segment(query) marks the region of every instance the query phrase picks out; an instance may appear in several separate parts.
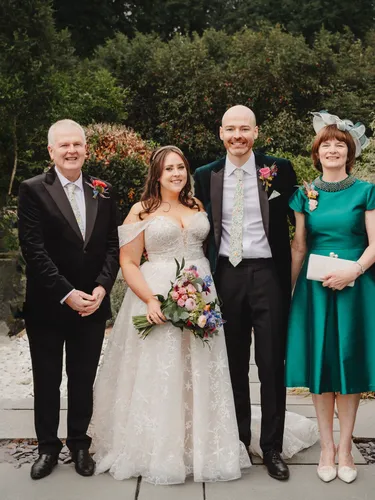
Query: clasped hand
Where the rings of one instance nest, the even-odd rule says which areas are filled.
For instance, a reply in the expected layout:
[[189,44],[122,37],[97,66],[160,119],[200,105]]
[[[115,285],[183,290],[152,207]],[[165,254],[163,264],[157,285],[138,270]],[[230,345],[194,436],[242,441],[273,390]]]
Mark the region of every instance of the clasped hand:
[[339,270],[331,273],[327,275],[323,278],[323,286],[331,288],[333,290],[340,290],[344,289],[347,285],[353,281],[358,277],[360,273],[357,265],[353,265],[353,268],[343,270]]
[[92,314],[99,308],[104,297],[106,293],[105,289],[100,285],[93,290],[91,295],[84,292],[80,290],[74,290],[69,296],[66,300],[65,303],[74,310],[77,311],[80,316],[84,317],[88,316]]

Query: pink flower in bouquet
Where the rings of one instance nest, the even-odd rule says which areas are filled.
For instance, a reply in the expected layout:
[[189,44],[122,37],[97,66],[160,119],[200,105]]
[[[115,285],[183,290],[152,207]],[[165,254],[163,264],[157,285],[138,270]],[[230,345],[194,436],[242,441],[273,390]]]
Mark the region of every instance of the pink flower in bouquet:
[[192,293],[195,294],[196,292],[196,288],[191,284],[190,283],[187,287],[187,291],[188,293]]
[[180,296],[178,292],[175,290],[174,289],[171,293],[171,296],[174,301],[177,302]]
[[185,303],[185,307],[188,311],[192,311],[196,307],[196,303],[192,298],[188,298]]
[[185,302],[181,297],[177,302],[178,306],[183,307],[185,306]]
[[185,301],[189,298],[187,294],[185,294],[180,297]]
[[187,291],[185,287],[180,287],[178,290],[180,294],[180,295],[184,295],[188,292]]
[[198,325],[200,328],[204,328],[206,324],[207,320],[206,316],[205,315],[201,315],[201,317],[200,315],[197,321]]
[[271,171],[270,167],[264,167],[260,169],[259,168],[259,172],[260,176],[261,176],[266,179],[271,176]]

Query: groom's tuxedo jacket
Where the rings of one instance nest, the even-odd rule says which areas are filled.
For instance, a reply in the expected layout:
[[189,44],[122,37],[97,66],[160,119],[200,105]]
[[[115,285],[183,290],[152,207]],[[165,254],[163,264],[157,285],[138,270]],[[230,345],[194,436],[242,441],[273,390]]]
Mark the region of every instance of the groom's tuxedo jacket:
[[[289,208],[288,202],[296,187],[296,176],[292,164],[288,160],[274,157],[255,152],[255,158],[257,172],[265,166],[271,166],[275,163],[277,167],[277,175],[273,179],[271,187],[266,192],[258,175],[258,189],[261,213],[265,232],[269,242],[273,258],[283,291],[290,297],[291,261],[288,220],[288,214],[293,222],[293,213]],[[215,272],[221,240],[222,224],[222,207],[225,157],[214,162],[197,169],[194,174],[195,184],[195,195],[203,204],[210,220],[211,228],[208,240],[208,255],[212,271]]]
[[61,300],[73,289],[81,290],[90,294],[97,285],[102,285],[107,292],[98,311],[84,319],[90,321],[104,321],[111,316],[109,295],[119,268],[118,258],[117,211],[112,191],[109,185],[109,198],[93,197],[93,189],[87,184],[91,178],[83,173],[83,181],[86,210],[86,228],[85,241],[82,236],[68,198],[57,176],[55,169],[51,168],[48,172],[22,182],[19,193],[19,237],[22,251],[26,264],[26,300],[24,306],[24,317],[29,322],[58,324],[62,322],[66,323],[80,319],[78,313],[65,304],[61,304]]

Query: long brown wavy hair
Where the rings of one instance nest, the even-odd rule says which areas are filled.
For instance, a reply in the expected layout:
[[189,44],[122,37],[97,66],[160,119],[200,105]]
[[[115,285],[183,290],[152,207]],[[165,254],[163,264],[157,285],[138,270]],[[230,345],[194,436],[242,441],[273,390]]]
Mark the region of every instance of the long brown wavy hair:
[[180,156],[185,166],[187,173],[187,181],[179,195],[179,199],[180,203],[189,208],[197,208],[199,211],[199,207],[192,195],[192,191],[190,169],[189,163],[183,153],[178,147],[172,145],[168,145],[156,149],[152,154],[150,160],[150,166],[144,190],[141,196],[141,202],[143,210],[139,213],[139,217],[142,221],[144,215],[155,212],[160,206],[162,202],[160,186],[159,180],[162,174],[166,157],[169,153],[174,152]]

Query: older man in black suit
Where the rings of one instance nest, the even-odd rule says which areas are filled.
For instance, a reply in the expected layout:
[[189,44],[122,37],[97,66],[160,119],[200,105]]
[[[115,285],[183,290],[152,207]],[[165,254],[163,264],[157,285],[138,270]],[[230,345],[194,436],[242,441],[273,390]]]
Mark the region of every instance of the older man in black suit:
[[19,192],[19,235],[22,252],[26,262],[27,287],[24,313],[33,367],[35,424],[39,447],[39,457],[32,467],[31,478],[39,479],[50,474],[57,462],[62,443],[57,437],[60,405],[60,389],[64,344],[66,351],[66,370],[68,378],[68,432],[67,441],[77,473],[88,477],[94,473],[94,463],[88,451],[91,441],[86,433],[91,418],[93,401],[92,391],[103,340],[106,320],[111,316],[109,295],[119,267],[116,206],[111,187],[105,183],[82,173],[86,152],[85,132],[79,124],[71,120],[61,120],[50,127],[48,138],[48,151],[55,165],[45,173],[23,182]]

